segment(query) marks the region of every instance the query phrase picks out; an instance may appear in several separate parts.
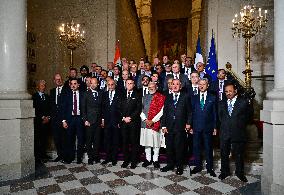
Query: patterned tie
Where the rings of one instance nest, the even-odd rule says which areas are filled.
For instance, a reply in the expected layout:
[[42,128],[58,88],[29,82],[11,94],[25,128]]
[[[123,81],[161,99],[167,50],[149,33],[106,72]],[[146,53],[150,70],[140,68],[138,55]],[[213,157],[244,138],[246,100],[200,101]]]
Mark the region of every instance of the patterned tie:
[[233,109],[232,100],[229,100],[228,111],[229,115],[231,116]]
[[194,87],[194,95],[197,95],[198,94],[197,87]]
[[178,94],[175,94],[174,97],[173,102],[174,100],[174,102],[175,107],[178,101]]
[[73,113],[76,117],[77,113],[77,97],[76,92],[73,92],[73,97],[74,99],[73,106],[74,110],[73,108]]
[[42,93],[41,96],[42,101],[46,100],[45,99],[44,93]]
[[205,106],[204,99],[204,94],[201,94],[201,97],[200,104],[202,111],[204,108],[204,104]]

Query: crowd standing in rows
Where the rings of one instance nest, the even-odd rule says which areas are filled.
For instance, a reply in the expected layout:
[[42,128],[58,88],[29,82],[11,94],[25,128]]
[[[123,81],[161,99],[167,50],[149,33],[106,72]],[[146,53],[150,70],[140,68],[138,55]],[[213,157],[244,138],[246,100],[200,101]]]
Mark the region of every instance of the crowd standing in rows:
[[[249,104],[248,100],[238,95],[235,82],[226,79],[226,72],[223,68],[218,70],[218,79],[213,81],[211,77],[205,72],[205,65],[199,62],[194,66],[192,58],[182,54],[180,59],[170,63],[168,56],[163,56],[161,63],[156,57],[152,64],[142,59],[137,63],[133,60],[128,61],[123,57],[121,66],[115,65],[111,62],[107,63],[106,70],[97,64],[92,62],[89,72],[89,67],[85,65],[81,66],[79,77],[76,68],[70,68],[68,78],[64,83],[61,75],[57,73],[54,77],[55,88],[51,89],[49,95],[45,92],[46,84],[44,80],[38,80],[37,85],[37,91],[33,96],[34,105],[36,114],[35,121],[35,156],[37,161],[42,161],[46,159],[47,132],[51,129],[58,156],[54,161],[61,161],[68,164],[76,159],[78,164],[82,163],[85,150],[88,156],[88,164],[100,163],[116,165],[118,151],[121,147],[123,154],[123,162],[121,167],[135,169],[139,161],[139,149],[142,145],[145,150],[145,160],[141,166],[146,167],[152,164],[156,168],[160,168],[159,153],[161,147],[165,148],[167,156],[167,164],[160,169],[163,173],[172,170],[176,167],[176,174],[182,175],[188,154],[193,155],[195,167],[191,171],[191,175],[201,172],[203,168],[202,159],[202,148],[204,148],[207,173],[216,178],[213,165],[213,135],[220,135],[221,169],[220,179],[224,179],[231,175],[229,167],[229,156],[231,151],[235,157],[236,169],[235,174],[242,181],[247,182],[244,172],[244,153],[246,140],[245,131],[253,110]],[[105,159],[101,163],[100,150],[106,153]]]

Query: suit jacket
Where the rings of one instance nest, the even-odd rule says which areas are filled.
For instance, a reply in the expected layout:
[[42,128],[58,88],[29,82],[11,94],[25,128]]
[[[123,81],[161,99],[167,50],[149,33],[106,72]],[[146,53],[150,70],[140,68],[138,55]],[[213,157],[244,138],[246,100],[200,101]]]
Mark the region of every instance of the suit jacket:
[[37,91],[36,93],[34,93],[32,97],[33,101],[33,106],[35,109],[35,114],[36,118],[40,118],[40,119],[44,116],[50,116],[50,99],[48,94],[44,93],[44,94],[45,99],[43,100]]
[[198,95],[192,96],[192,126],[193,130],[199,132],[203,131],[205,132],[212,133],[214,128],[215,130],[217,127],[217,108],[216,110],[217,104],[216,97],[213,95],[207,92],[207,94],[204,107],[205,108],[201,109],[200,100],[200,92]]
[[[194,90],[192,86],[192,82],[190,80],[188,87],[187,88],[187,92],[190,97],[195,96],[194,94]],[[197,89],[197,94],[195,95],[198,95],[199,89]],[[197,88],[198,88],[198,87],[197,86]]]
[[122,96],[120,104],[120,112],[121,117],[131,117],[131,121],[130,124],[139,125],[140,123],[140,114],[142,110],[142,99],[140,95],[139,95],[137,91],[133,90],[131,97],[132,98],[127,99],[127,95],[125,92]]
[[50,112],[51,118],[59,117],[60,115],[60,109],[62,108],[61,105],[62,101],[61,99],[63,94],[64,88],[63,86],[61,92],[62,93],[58,96],[57,105],[56,102],[56,87],[50,90]]
[[111,105],[110,103],[109,96],[109,92],[107,91],[103,93],[102,112],[102,117],[104,120],[105,127],[116,126],[116,128],[121,120],[120,106],[120,102],[122,97],[121,93],[117,90],[115,90],[115,94],[113,98]]
[[[197,70],[193,67],[195,66],[191,66],[189,67],[191,71],[192,72]],[[182,74],[185,74],[185,67],[183,68],[181,68],[180,71]]]
[[[61,100],[62,102],[62,107],[61,111],[62,120],[66,120],[67,124],[71,121],[73,108],[73,91],[71,90],[69,90],[64,93]],[[83,92],[79,90],[79,100],[78,104],[80,112],[81,116],[82,114],[82,101],[84,97],[84,93]]]
[[124,82],[123,82],[122,78],[119,78],[116,84],[117,87],[115,88],[121,92],[119,93],[125,93],[126,90],[124,86]]
[[[189,80],[187,76],[188,75],[181,74],[180,72],[179,77],[180,82],[181,80],[182,91],[185,91],[186,93],[187,88],[189,85]],[[174,78],[174,75],[172,74],[170,75],[168,75],[165,77],[163,91],[164,89],[164,91],[168,89],[168,85],[167,82],[169,78]]]
[[253,114],[253,107],[249,102],[248,100],[239,96],[238,96],[234,105],[234,107],[231,116],[229,115],[228,111],[228,107],[227,100],[220,101],[219,104],[218,108],[218,112],[220,123],[220,138],[224,140],[231,139],[232,142],[242,142],[246,141],[246,127],[251,118]]
[[[219,98],[219,80],[214,80],[216,81],[212,81],[210,85],[208,91],[209,89],[209,92],[215,95],[218,100]],[[227,99],[226,98],[224,86],[229,82],[226,80],[224,80],[223,88],[222,99],[223,100]]]
[[163,116],[161,122],[161,126],[167,128],[169,133],[177,132],[181,131],[185,131],[185,127],[187,123],[191,125],[191,104],[189,98],[187,94],[183,92],[180,92],[180,95],[177,103],[176,106],[174,105],[173,96],[172,94],[167,96],[164,105]]
[[86,92],[83,98],[81,110],[82,113],[81,113],[83,121],[89,121],[91,125],[95,124],[99,125],[101,124],[102,114],[102,104],[103,96],[102,98],[103,93],[101,91],[97,91],[97,95],[95,98],[91,90],[90,90]]

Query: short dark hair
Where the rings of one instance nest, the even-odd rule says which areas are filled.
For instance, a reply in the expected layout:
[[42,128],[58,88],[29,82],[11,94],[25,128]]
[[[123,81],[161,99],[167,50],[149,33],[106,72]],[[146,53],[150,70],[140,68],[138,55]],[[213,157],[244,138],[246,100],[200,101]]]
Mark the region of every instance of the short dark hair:
[[195,70],[191,72],[190,75],[194,73],[198,74],[200,76],[199,72]]
[[68,69],[70,70],[68,71],[72,71],[72,70],[76,71],[77,74],[77,69],[73,67]]
[[80,72],[84,69],[86,69],[87,72],[89,72],[89,68],[85,65],[84,65],[80,67]]
[[227,86],[233,86],[234,90],[237,90],[237,87],[234,82],[231,81],[227,82],[224,86],[225,89]]
[[70,78],[69,81],[70,82],[74,80],[78,81],[76,82],[79,83],[77,78]]
[[224,71],[225,75],[226,74],[226,70],[222,68],[218,69],[218,71]]

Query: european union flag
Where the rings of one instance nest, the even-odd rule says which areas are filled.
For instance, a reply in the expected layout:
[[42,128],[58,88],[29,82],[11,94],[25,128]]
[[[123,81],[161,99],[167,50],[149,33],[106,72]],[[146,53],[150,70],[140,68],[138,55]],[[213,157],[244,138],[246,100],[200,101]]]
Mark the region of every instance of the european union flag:
[[216,57],[215,40],[212,32],[212,36],[210,49],[208,57],[207,64],[205,70],[206,68],[206,73],[210,75],[212,79],[212,81],[213,81],[217,80],[218,68],[217,60]]

